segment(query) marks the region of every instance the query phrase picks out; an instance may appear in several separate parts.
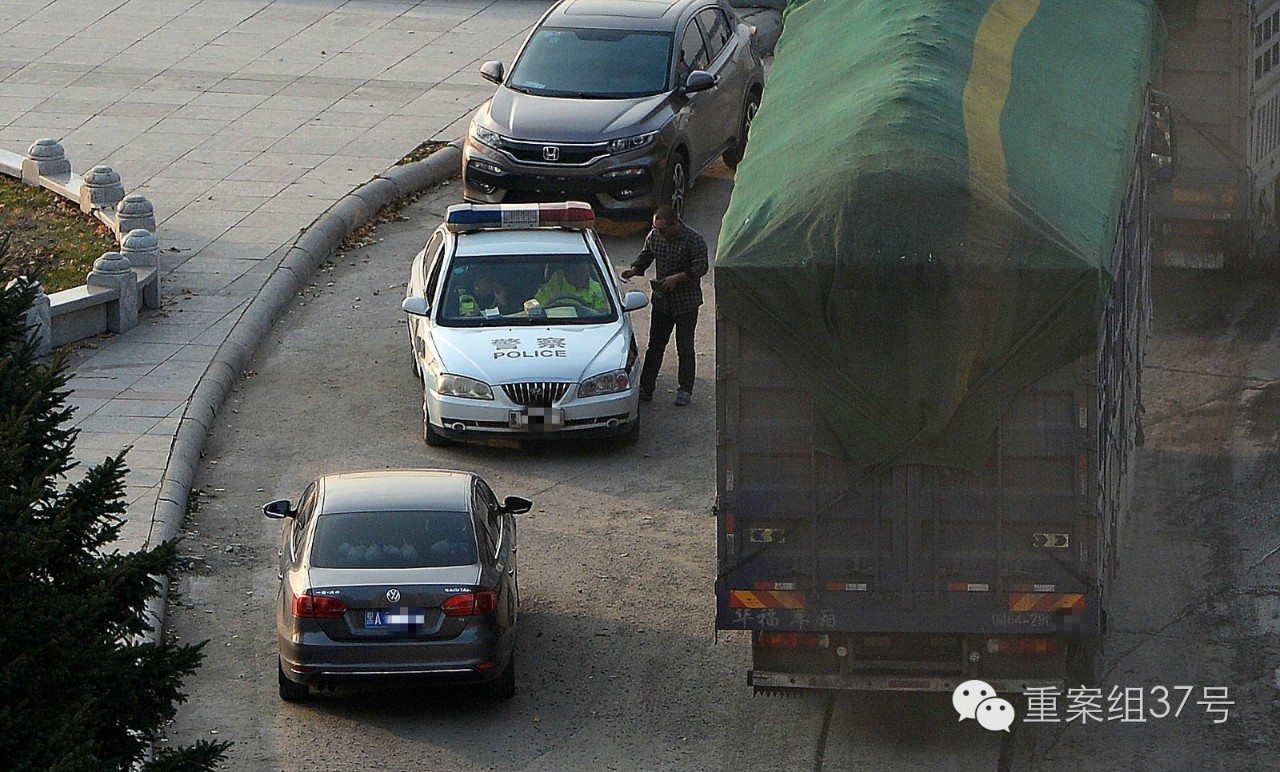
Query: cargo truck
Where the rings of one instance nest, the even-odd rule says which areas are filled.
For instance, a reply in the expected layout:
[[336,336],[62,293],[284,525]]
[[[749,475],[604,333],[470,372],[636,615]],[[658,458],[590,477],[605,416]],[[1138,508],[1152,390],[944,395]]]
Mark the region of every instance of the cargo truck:
[[1152,199],[1156,219],[1155,258],[1156,264],[1203,268],[1220,268],[1258,275],[1280,276],[1280,229],[1277,224],[1277,179],[1280,169],[1280,0],[1161,0],[1168,16],[1169,42],[1156,80],[1172,109],[1177,161],[1177,174],[1171,184],[1158,186]]
[[1105,12],[1079,13],[1078,4],[990,0],[817,0],[791,4],[761,105],[722,225],[714,268],[716,301],[717,525],[716,629],[749,632],[753,659],[746,680],[757,690],[949,690],[976,677],[1005,693],[1096,678],[1139,436],[1141,362],[1150,318],[1150,175],[1169,161],[1150,156],[1151,81],[1165,29],[1151,1],[1107,0]]

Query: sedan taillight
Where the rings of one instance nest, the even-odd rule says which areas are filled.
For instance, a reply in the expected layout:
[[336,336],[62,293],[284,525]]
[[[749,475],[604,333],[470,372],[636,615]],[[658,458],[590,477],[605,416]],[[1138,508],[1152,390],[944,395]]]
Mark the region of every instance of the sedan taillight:
[[441,605],[442,612],[447,616],[455,617],[462,616],[479,616],[491,613],[496,609],[496,594],[488,591],[455,595],[445,600]]
[[343,617],[348,608],[339,599],[322,596],[303,595],[293,596],[292,611],[293,616],[300,618],[339,619]]

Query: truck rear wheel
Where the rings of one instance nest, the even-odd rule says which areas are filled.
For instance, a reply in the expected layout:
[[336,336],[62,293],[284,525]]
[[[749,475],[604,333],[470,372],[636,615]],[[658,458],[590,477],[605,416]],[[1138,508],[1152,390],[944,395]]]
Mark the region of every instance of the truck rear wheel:
[[1065,660],[1066,678],[1068,685],[1095,686],[1099,680],[1097,653],[1094,649],[1081,643],[1068,644]]

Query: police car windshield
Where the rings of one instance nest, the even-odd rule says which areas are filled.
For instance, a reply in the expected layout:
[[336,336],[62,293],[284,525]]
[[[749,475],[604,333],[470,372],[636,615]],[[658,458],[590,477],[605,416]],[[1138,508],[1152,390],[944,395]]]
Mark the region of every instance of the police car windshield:
[[588,254],[456,257],[447,273],[438,306],[437,324],[451,327],[500,327],[522,325],[571,325],[608,323],[618,320],[618,313],[606,279],[601,273],[593,256]]

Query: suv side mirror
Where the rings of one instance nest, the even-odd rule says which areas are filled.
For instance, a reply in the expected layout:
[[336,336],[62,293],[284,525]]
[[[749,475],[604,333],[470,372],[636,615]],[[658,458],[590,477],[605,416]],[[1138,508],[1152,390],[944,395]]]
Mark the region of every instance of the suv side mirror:
[[715,76],[703,70],[694,70],[688,76],[683,87],[684,94],[689,94],[704,91],[712,88],[717,85],[717,80]]
[[494,60],[484,62],[481,66],[479,71],[483,78],[496,84],[501,84],[505,75],[505,70],[503,62]]
[[1150,117],[1149,130],[1150,170],[1152,179],[1156,181],[1166,181],[1172,179],[1176,172],[1176,147],[1173,126],[1172,111],[1165,94],[1153,90],[1150,95],[1149,108]]

